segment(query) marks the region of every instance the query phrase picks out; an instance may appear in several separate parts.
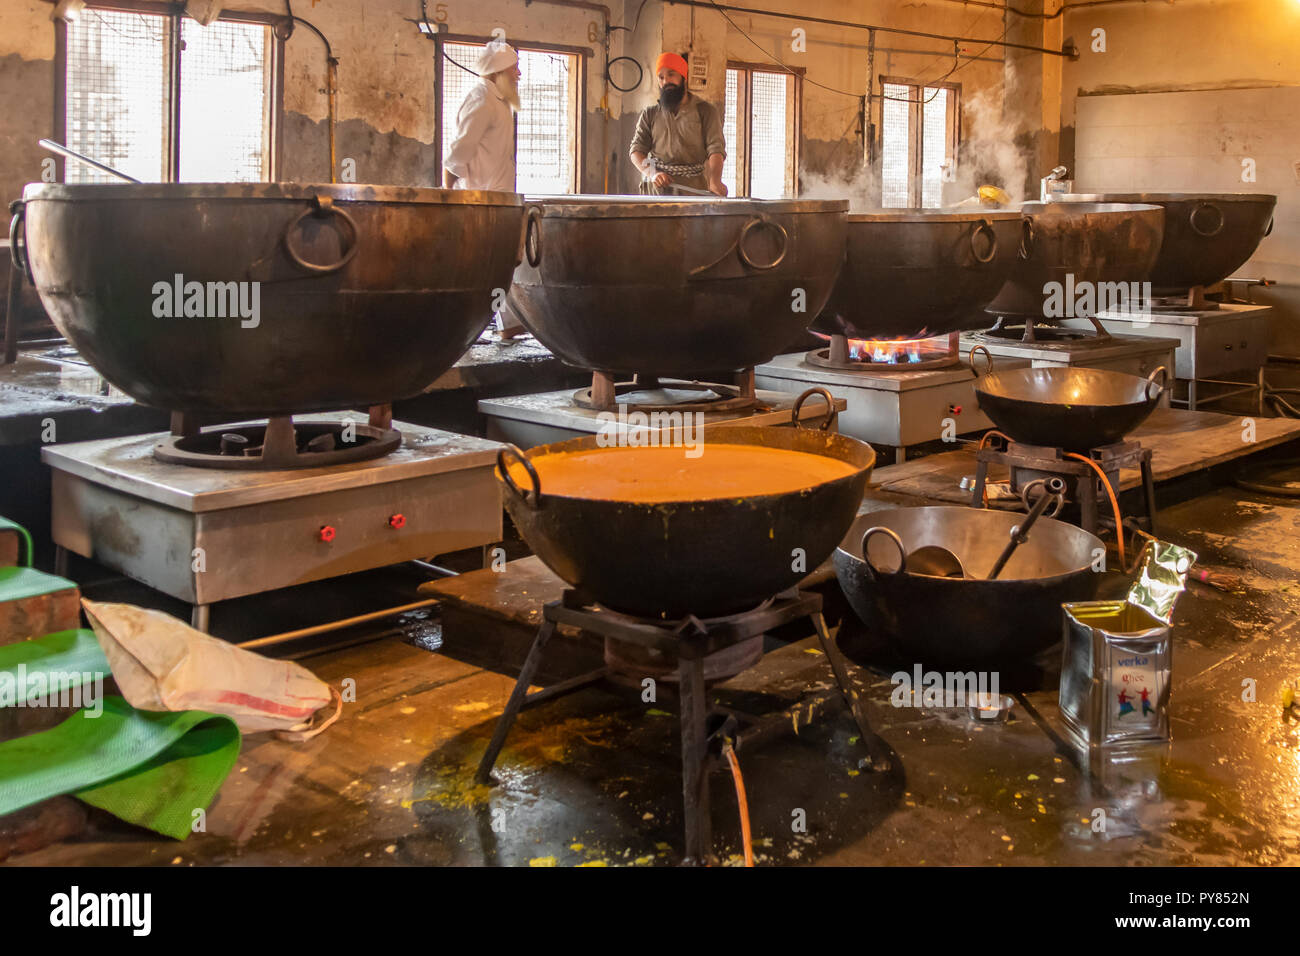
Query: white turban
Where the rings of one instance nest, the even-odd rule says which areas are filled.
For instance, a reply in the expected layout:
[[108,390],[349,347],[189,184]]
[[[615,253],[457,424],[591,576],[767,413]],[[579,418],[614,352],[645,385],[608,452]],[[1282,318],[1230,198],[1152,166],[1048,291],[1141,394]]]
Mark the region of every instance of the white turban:
[[504,41],[495,39],[487,43],[475,61],[474,69],[477,74],[482,77],[504,70],[518,63],[518,53]]

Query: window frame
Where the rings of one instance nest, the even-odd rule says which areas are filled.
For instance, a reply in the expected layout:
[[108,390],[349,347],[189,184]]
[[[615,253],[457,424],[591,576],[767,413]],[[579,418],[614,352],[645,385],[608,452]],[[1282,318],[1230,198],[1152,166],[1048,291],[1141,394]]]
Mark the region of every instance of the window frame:
[[[883,164],[884,150],[884,133],[883,110],[885,98],[883,92],[885,85],[905,86],[909,90],[908,117],[909,158],[908,181],[908,206],[899,208],[923,209],[923,178],[924,104],[922,100],[926,89],[948,89],[951,95],[946,122],[946,157],[955,165],[958,159],[961,136],[961,83],[940,81],[920,84],[913,79],[882,74],[878,77],[881,120],[876,125],[876,140],[873,153]],[[880,176],[876,177],[879,191],[875,197],[877,204],[883,204],[883,167]]]
[[[179,183],[180,154],[180,80],[183,52],[181,41],[182,19],[191,19],[181,5],[154,0],[88,0],[87,9],[156,15],[168,18],[165,55],[166,83],[160,86],[159,94],[164,97],[164,135],[166,139],[166,176],[162,182]],[[261,24],[270,27],[271,43],[267,44],[268,64],[267,75],[271,86],[264,135],[269,148],[265,182],[276,182],[282,165],[284,116],[284,43],[289,31],[290,21],[287,16],[267,13],[223,10],[217,21]],[[67,22],[56,20],[55,25],[55,51],[54,134],[57,142],[67,142],[67,69],[68,63]],[[57,181],[65,181],[65,157],[55,156]]]
[[[802,193],[801,163],[803,82],[806,67],[775,68],[771,63],[760,63],[749,61],[727,60],[725,71],[738,70],[744,82],[737,82],[736,132],[737,142],[727,144],[734,157],[736,172],[736,197],[749,197],[752,188],[751,139],[751,119],[752,77],[755,72],[786,76],[790,84],[786,124],[787,155],[784,159],[786,171],[785,192],[795,197]],[[725,91],[722,120],[725,127]]]
[[[586,134],[584,119],[586,113],[588,68],[592,50],[586,47],[506,37],[506,42],[519,52],[531,52],[574,57],[573,83],[575,88],[574,113],[572,117],[573,180],[570,187],[572,194],[581,193],[587,167],[585,156]],[[444,32],[439,35],[443,43],[486,45],[494,37]],[[437,147],[438,158],[437,167],[439,180],[436,185],[441,186],[442,164],[446,154],[448,134],[439,115],[437,119],[438,142]],[[449,64],[437,62],[433,82],[442,86],[444,72]],[[515,132],[515,155],[518,160],[518,115],[513,117]]]

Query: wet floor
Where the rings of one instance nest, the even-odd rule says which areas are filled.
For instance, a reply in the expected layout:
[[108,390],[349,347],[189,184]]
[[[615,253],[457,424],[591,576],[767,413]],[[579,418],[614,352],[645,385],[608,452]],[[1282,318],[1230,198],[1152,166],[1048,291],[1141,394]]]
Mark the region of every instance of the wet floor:
[[[896,756],[888,773],[872,773],[853,721],[845,712],[739,755],[753,831],[754,854],[759,865],[954,864],[1280,864],[1300,861],[1300,722],[1283,714],[1278,698],[1284,682],[1300,680],[1300,517],[1296,504],[1226,487],[1162,509],[1162,535],[1199,551],[1202,563],[1231,570],[1245,579],[1246,593],[1229,594],[1197,586],[1182,600],[1176,615],[1171,744],[1091,768],[1058,746],[1060,723],[1049,658],[1043,687],[1016,703],[1007,724],[984,724],[959,711],[891,707],[888,672],[853,669],[869,701],[867,713]],[[99,816],[88,837],[19,858],[21,863],[660,865],[680,862],[682,850],[678,732],[671,692],[645,702],[639,688],[592,687],[523,711],[498,764],[496,787],[475,786],[472,773],[512,686],[512,677],[442,651],[437,611],[413,613],[384,639],[300,658],[331,684],[355,680],[356,698],[336,725],[315,741],[294,745],[262,735],[247,738],[238,764],[207,817],[207,830],[177,844]],[[713,691],[720,703],[753,713],[784,708],[804,689],[831,687],[826,661],[809,637],[779,646],[756,667]],[[729,772],[712,774],[714,848],[719,863],[738,865],[741,849],[736,792]]]

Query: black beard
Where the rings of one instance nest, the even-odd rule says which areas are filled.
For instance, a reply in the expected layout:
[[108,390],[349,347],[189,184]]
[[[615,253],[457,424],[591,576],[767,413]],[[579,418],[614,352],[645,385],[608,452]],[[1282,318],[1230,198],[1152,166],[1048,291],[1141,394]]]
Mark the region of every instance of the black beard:
[[685,89],[684,85],[668,84],[661,88],[659,99],[661,105],[675,111],[681,103],[685,94]]

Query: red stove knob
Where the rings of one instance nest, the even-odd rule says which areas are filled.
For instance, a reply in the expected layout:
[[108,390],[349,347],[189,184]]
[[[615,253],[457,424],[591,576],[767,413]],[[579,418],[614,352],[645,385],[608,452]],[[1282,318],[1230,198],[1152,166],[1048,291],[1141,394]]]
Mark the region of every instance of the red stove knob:
[[399,529],[405,526],[406,520],[405,515],[398,513],[390,516],[388,520],[389,526],[394,529]]
[[336,528],[326,525],[319,528],[319,539],[324,542],[330,542],[335,538],[336,532]]
[[962,405],[950,404],[949,407],[949,414],[954,415],[960,415],[962,412]]

